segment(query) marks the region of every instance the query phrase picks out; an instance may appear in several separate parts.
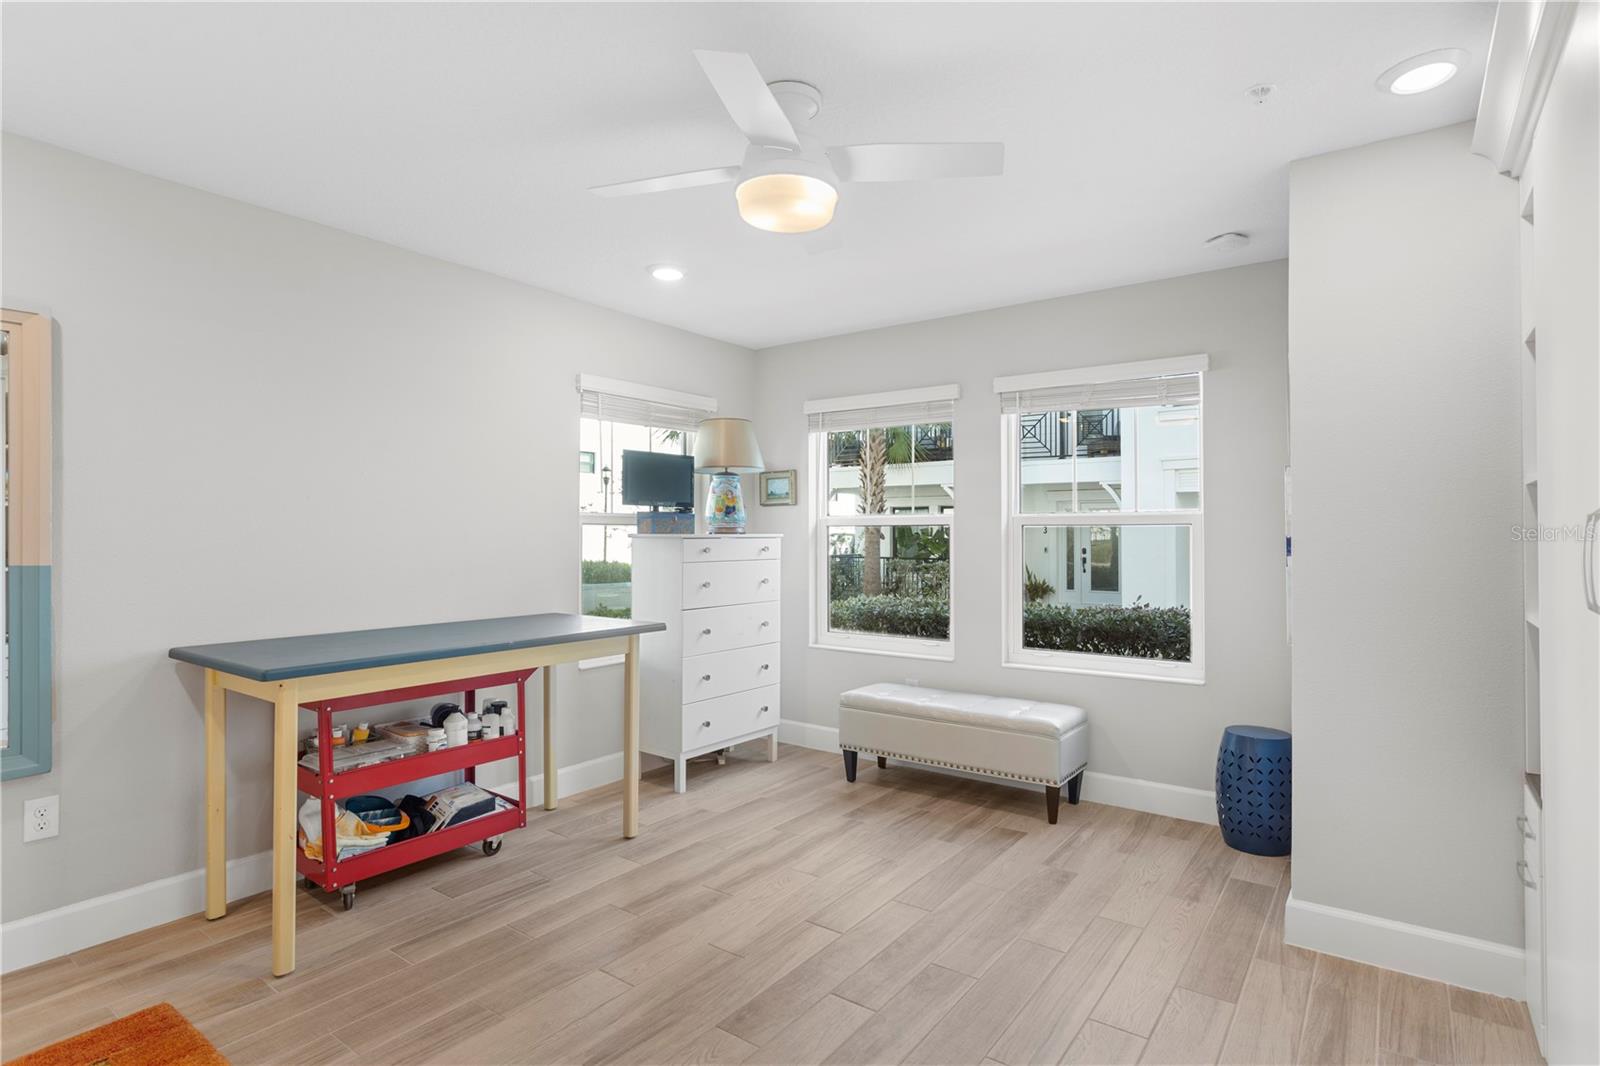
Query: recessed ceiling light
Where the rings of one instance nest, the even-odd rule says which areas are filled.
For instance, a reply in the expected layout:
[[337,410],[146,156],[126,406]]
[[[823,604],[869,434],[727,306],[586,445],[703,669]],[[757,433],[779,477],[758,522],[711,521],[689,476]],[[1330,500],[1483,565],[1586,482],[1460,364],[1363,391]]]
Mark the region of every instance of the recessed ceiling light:
[[658,264],[650,268],[650,275],[656,280],[663,282],[676,282],[681,280],[685,277],[685,273],[681,268],[667,264]]
[[1385,71],[1377,80],[1376,85],[1382,91],[1398,95],[1413,95],[1434,89],[1451,80],[1468,59],[1468,53],[1459,49],[1441,49],[1411,57]]

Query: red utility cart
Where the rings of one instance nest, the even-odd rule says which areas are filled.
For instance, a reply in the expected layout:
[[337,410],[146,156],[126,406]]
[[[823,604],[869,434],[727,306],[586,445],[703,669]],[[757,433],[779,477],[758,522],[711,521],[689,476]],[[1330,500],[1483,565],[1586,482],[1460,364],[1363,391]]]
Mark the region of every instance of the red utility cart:
[[[311,859],[297,847],[295,863],[308,882],[342,894],[345,910],[352,907],[357,882],[458,848],[480,843],[488,856],[498,853],[504,832],[527,825],[525,724],[526,684],[534,669],[521,670],[349,696],[301,705],[301,710],[317,714],[319,771],[297,766],[298,791],[321,800],[323,859]],[[462,711],[475,710],[477,690],[514,684],[516,688],[515,733],[336,773],[332,771],[331,717],[338,712],[443,695],[463,694]],[[512,805],[449,827],[412,837],[339,861],[335,824],[335,802],[383,788],[461,770],[473,782],[478,765],[515,758],[517,762],[518,795],[514,798],[485,790]]]

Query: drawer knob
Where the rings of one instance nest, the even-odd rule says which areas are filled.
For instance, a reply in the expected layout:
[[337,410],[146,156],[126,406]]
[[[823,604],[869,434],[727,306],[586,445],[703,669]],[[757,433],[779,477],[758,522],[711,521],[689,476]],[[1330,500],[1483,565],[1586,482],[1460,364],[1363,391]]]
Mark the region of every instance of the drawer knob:
[[761,554],[762,553],[766,553],[770,550],[770,546],[761,546],[759,550]]
[[711,581],[706,581],[701,583],[700,587],[703,589],[711,589]]
[[763,714],[769,712],[769,706],[764,705],[759,708],[758,712]]
[[1523,837],[1527,839],[1534,839],[1534,835],[1531,830],[1529,821],[1526,816],[1518,815],[1515,820],[1518,827]]
[[1531,878],[1528,863],[1524,860],[1520,860],[1515,864],[1519,879],[1525,888],[1536,889],[1537,885]]
[[770,583],[770,578],[763,577],[758,584],[765,585]]
[[702,554],[710,553],[712,549],[708,546],[703,546],[700,550]]
[[712,723],[708,720],[701,722],[701,728],[709,728]]
[[701,680],[704,682],[709,682],[711,679],[711,675],[708,673],[702,675]]
[[769,620],[763,620],[760,624],[758,628],[767,628],[771,624]]
[[706,628],[701,631],[701,636],[707,636],[711,635],[712,631],[710,628]]
[[760,665],[760,670],[765,671],[770,669],[770,664],[764,663]]

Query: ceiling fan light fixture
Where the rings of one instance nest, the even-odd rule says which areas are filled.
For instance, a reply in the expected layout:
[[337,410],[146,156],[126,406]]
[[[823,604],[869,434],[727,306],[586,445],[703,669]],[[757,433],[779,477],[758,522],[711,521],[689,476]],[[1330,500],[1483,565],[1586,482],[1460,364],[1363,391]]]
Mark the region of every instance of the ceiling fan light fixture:
[[819,177],[793,173],[768,173],[749,177],[736,187],[735,194],[741,219],[753,227],[774,233],[806,233],[822,228],[832,220],[839,195],[835,186]]

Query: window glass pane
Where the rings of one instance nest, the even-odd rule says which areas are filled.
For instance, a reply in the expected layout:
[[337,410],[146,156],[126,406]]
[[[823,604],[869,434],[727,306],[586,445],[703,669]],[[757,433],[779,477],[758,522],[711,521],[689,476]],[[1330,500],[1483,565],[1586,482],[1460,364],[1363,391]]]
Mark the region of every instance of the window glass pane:
[[1024,525],[1023,644],[1025,648],[1184,661],[1190,659],[1190,528],[1182,525],[1104,525],[1069,527]]
[[1138,456],[1137,509],[1144,510],[1196,509],[1200,507],[1199,490],[1199,410],[1196,405],[1136,408],[1123,413],[1137,419]]
[[825,529],[828,540],[828,629],[835,631],[873,633],[943,640],[949,637],[949,526],[836,526]]
[[947,422],[828,432],[828,515],[837,516],[864,514],[925,513],[931,508],[940,512],[950,510],[954,504],[953,427]]
[[1133,501],[1127,498],[1124,488],[1123,416],[1133,414],[1133,410],[1097,409],[1077,411],[1075,417],[1078,494],[1078,510],[1083,511],[1115,511],[1131,509]]
[[634,513],[648,508],[622,503],[622,452],[629,450],[649,451],[676,454],[691,454],[694,433],[585,418],[580,418],[579,477],[580,486],[579,509],[581,513]]
[[1133,510],[1133,502],[1125,490],[1124,429],[1134,410],[1097,409],[1077,411],[1030,412],[1019,415],[1018,453],[1021,463],[1021,513],[1059,513],[1075,511],[1108,511]]
[[582,540],[581,613],[606,617],[629,618],[631,611],[631,536],[634,532],[633,526],[584,524],[581,528]]
[[1066,411],[1022,413],[1018,417],[1018,453],[1020,460],[1020,512],[1033,514],[1070,512],[1074,510],[1074,460],[1072,414]]

